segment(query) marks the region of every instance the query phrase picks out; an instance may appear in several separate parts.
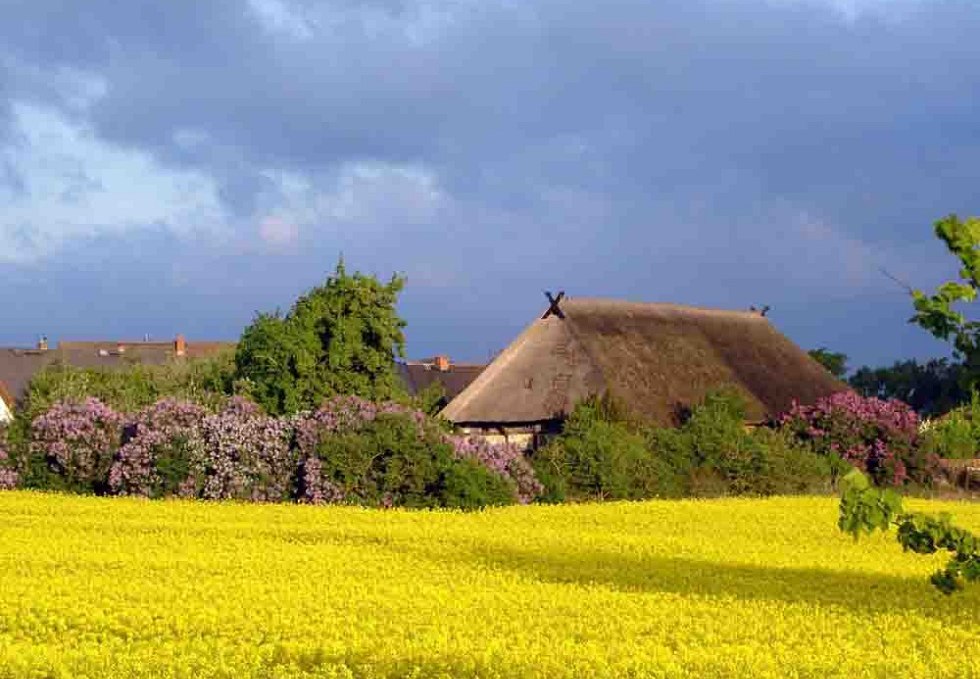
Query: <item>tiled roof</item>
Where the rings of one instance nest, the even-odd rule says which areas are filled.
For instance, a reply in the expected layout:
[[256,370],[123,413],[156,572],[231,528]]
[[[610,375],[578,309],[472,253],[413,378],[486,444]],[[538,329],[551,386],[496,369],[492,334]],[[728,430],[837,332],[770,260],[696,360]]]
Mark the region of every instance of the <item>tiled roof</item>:
[[410,394],[414,395],[435,383],[441,383],[445,392],[447,400],[451,400],[468,386],[483,370],[486,366],[482,364],[462,363],[450,363],[447,370],[441,370],[435,361],[424,360],[420,361],[408,361],[398,364],[399,372]]
[[[0,348],[0,379],[14,399],[21,399],[33,375],[45,367],[59,361],[67,365],[82,368],[121,368],[137,363],[148,365],[162,365],[177,359],[176,342],[112,341],[65,341],[50,349]],[[185,358],[202,358],[235,346],[234,342],[189,342],[185,344]]]

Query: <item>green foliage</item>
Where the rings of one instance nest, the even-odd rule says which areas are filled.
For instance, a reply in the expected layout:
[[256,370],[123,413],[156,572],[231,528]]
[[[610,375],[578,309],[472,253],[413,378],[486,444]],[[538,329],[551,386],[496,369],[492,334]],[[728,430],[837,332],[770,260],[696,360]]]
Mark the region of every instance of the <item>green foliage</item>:
[[260,314],[243,333],[235,359],[238,377],[250,384],[250,395],[271,414],[286,414],[317,407],[325,398],[337,394],[351,394],[378,401],[401,396],[401,385],[395,370],[394,358],[404,351],[403,322],[398,316],[394,305],[405,281],[396,275],[386,284],[360,273],[347,274],[342,261],[325,283],[299,298],[287,314]]
[[839,529],[852,535],[856,540],[862,532],[870,534],[877,530],[887,530],[890,524],[901,511],[902,505],[901,496],[893,489],[882,489],[872,485],[866,476],[859,469],[854,468],[840,479],[841,498],[838,525]]
[[515,490],[511,482],[497,474],[493,473],[475,460],[459,460],[444,468],[439,484],[441,504],[445,506],[464,509],[479,509],[487,506],[513,504]]
[[45,367],[32,378],[22,403],[17,412],[18,418],[30,421],[59,402],[80,402],[88,398],[96,398],[119,412],[132,413],[165,398],[174,398],[199,404],[210,409],[217,408],[236,388],[234,381],[234,351],[230,349],[212,357],[189,360],[177,360],[164,365],[146,365],[135,362],[124,368],[77,368],[57,362]]
[[678,428],[638,427],[623,407],[593,398],[578,405],[566,422],[561,435],[533,454],[532,461],[539,479],[545,485],[545,501],[577,500],[593,498],[636,499],[649,497],[712,496],[731,494],[771,494],[824,490],[829,486],[830,462],[787,434],[762,427],[748,430],[744,424],[745,403],[735,391],[722,390],[708,394],[702,403],[693,408],[686,422]]
[[689,451],[692,479],[697,482],[693,490],[699,494],[770,494],[825,488],[830,474],[829,462],[784,432],[776,432],[764,427],[749,429],[744,424],[745,402],[734,390],[720,390],[708,394],[702,403],[694,408],[689,419],[680,429],[680,436]]
[[808,351],[808,354],[825,368],[833,375],[838,378],[843,378],[848,369],[846,364],[848,359],[847,354],[836,352],[832,352],[825,347],[821,347]]
[[434,381],[415,394],[409,401],[410,406],[430,416],[435,416],[447,405],[449,400],[446,395],[445,386],[440,382]]
[[980,322],[968,320],[963,313],[953,308],[957,304],[974,301],[980,288],[980,219],[973,217],[961,220],[955,215],[950,215],[934,223],[934,234],[944,242],[949,252],[960,261],[959,280],[946,282],[940,285],[934,293],[927,294],[919,290],[911,291],[915,313],[911,320],[942,340],[951,342],[957,355],[969,366],[971,384],[977,378],[976,369],[980,362]]
[[922,437],[922,446],[931,453],[945,459],[969,459],[980,456],[980,400],[980,394],[973,392],[969,404],[952,410],[940,418],[927,422]]
[[532,460],[536,474],[545,487],[544,501],[559,502],[563,500],[604,499],[637,499],[658,494],[658,490],[669,488],[675,476],[674,472],[658,461],[649,451],[642,435],[632,431],[623,420],[626,410],[607,397],[593,397],[577,405],[564,424],[562,434],[534,453]]
[[923,416],[938,416],[969,400],[970,389],[966,387],[967,372],[962,364],[952,363],[945,359],[934,359],[921,364],[914,360],[896,362],[888,367],[871,368],[866,366],[857,370],[848,380],[849,385],[862,396],[886,400],[897,399],[906,403]]
[[436,428],[420,424],[408,414],[386,413],[360,425],[357,429],[324,437],[316,447],[316,456],[320,459],[322,477],[337,487],[348,501],[360,504],[423,507],[443,506],[468,508],[514,503],[515,489],[510,482],[471,460],[456,460],[453,449]]
[[942,550],[953,554],[945,566],[930,577],[930,581],[938,590],[947,595],[963,588],[964,584],[980,580],[980,538],[967,531],[952,524],[951,515],[944,513],[934,516],[921,513],[903,512],[901,496],[892,490],[873,487],[865,476],[855,468],[841,480],[841,496],[838,525],[841,530],[854,536],[855,540],[863,533],[870,534],[876,531],[887,531],[893,524],[897,529],[897,539],[903,550],[926,555]]

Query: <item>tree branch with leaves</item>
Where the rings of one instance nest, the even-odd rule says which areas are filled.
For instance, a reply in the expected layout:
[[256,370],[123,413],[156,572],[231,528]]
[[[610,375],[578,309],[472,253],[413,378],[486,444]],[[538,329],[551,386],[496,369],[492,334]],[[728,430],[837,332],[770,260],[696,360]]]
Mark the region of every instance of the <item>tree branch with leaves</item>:
[[861,534],[869,534],[895,527],[897,540],[904,550],[926,555],[942,551],[950,552],[951,556],[945,567],[937,571],[930,577],[930,581],[938,590],[947,595],[963,588],[965,584],[980,580],[980,539],[965,529],[953,525],[951,514],[943,513],[934,516],[924,513],[903,511],[902,497],[895,490],[875,488],[863,473],[855,468],[841,479],[841,496],[838,525],[841,531],[851,534],[857,540]]
[[963,313],[953,308],[956,304],[976,301],[980,288],[980,218],[972,217],[961,220],[954,213],[934,223],[934,234],[944,242],[947,248],[960,262],[959,280],[946,282],[940,285],[934,293],[927,294],[919,290],[911,290],[915,314],[911,320],[942,340],[951,342],[958,357],[969,365],[980,365],[980,322],[968,319]]

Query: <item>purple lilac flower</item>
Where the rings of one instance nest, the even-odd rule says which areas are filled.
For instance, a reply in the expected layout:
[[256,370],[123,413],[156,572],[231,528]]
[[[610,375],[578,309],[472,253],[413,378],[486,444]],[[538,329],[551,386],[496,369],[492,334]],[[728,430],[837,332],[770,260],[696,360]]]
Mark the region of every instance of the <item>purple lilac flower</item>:
[[780,424],[801,438],[812,442],[818,450],[839,455],[845,460],[868,472],[879,483],[898,485],[909,479],[922,482],[930,479],[936,468],[936,460],[921,449],[919,435],[919,420],[915,411],[901,401],[862,397],[851,391],[845,391],[820,400],[811,406],[803,406],[795,403],[791,409],[778,420]]
[[89,398],[80,403],[57,403],[33,421],[31,447],[32,452],[45,458],[53,470],[71,484],[91,486],[104,482],[119,442],[123,419],[121,415],[97,399]]
[[174,399],[164,399],[138,413],[126,428],[124,444],[120,447],[109,473],[109,486],[113,493],[148,496],[156,496],[166,491],[158,467],[162,458],[178,456],[192,460],[198,460],[204,457],[204,442],[202,434],[202,424],[208,413],[205,409],[195,404]]
[[8,466],[10,461],[4,440],[5,434],[0,437],[0,490],[10,490],[16,487],[18,479],[18,475],[15,469]]
[[545,489],[538,480],[531,465],[518,445],[506,443],[492,443],[481,437],[471,436],[451,436],[448,440],[453,446],[457,459],[471,459],[481,464],[496,474],[513,481],[517,490],[517,498],[522,503],[529,503]]

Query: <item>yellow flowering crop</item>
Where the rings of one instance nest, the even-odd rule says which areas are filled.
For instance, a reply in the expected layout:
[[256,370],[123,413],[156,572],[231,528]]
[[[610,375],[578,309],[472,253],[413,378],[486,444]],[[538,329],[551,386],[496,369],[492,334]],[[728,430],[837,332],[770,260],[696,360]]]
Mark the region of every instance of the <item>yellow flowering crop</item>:
[[[948,598],[936,592],[926,579],[945,559],[904,554],[891,534],[854,542],[837,531],[835,498],[798,498],[667,501],[567,506],[517,506],[477,513],[386,511],[339,507],[159,502],[0,492],[0,677],[549,677],[980,677],[980,586]],[[953,511],[962,527],[980,531],[980,505],[909,502],[914,509]]]

